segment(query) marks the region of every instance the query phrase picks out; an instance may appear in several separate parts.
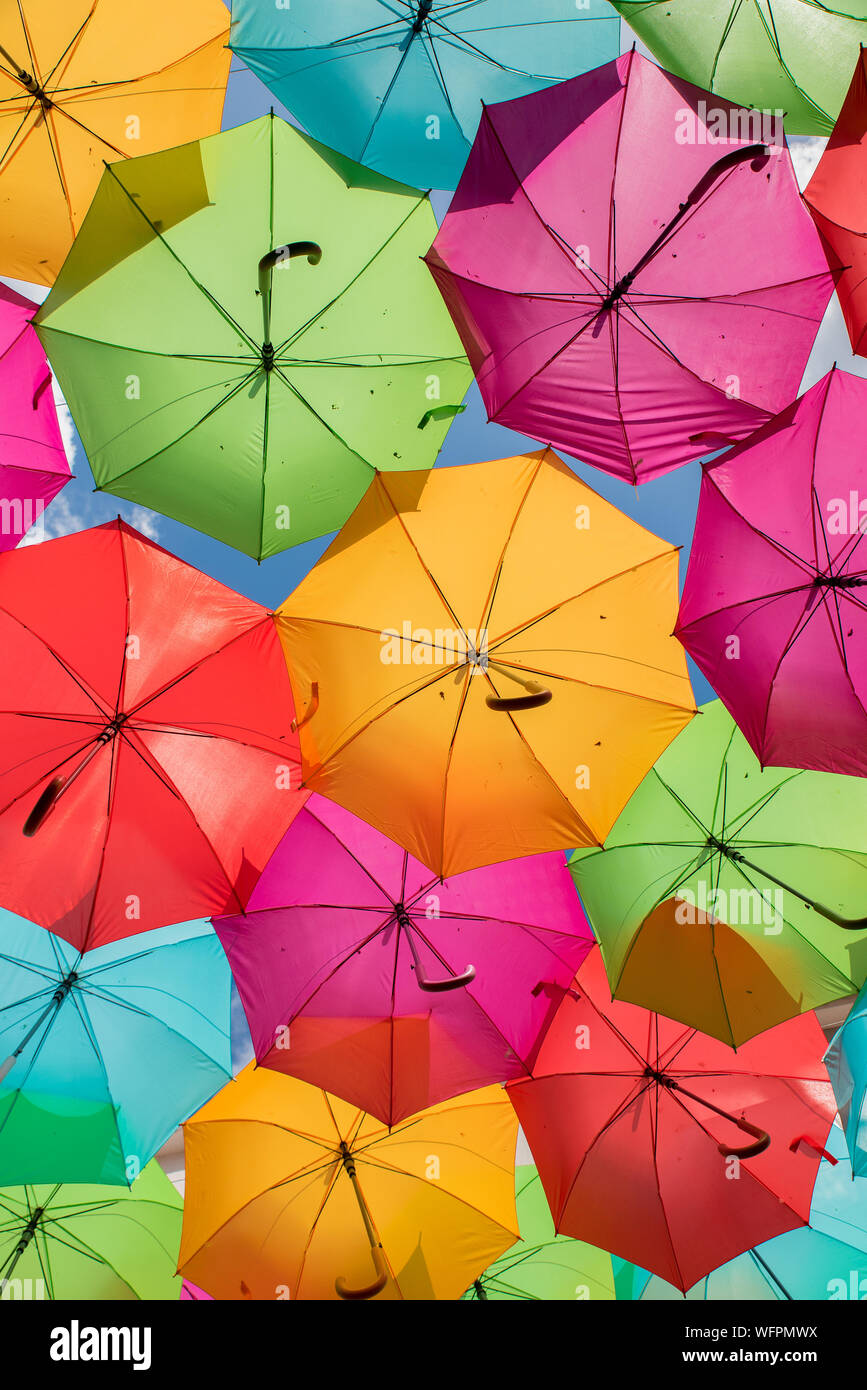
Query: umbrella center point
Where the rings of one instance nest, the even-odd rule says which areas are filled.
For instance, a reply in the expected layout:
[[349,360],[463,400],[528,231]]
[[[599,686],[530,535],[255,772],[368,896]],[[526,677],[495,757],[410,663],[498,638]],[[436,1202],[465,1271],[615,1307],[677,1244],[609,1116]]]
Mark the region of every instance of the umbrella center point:
[[728,859],[734,862],[738,862],[743,860],[743,856],[733,849],[724,841],[713,835],[709,835],[706,842],[707,847],[715,850]]
[[118,714],[109,722],[98,736],[97,743],[108,743],[112,741],[121,730],[128,717],[126,714]]
[[262,345],[261,354],[262,367],[265,372],[269,373],[274,369],[275,363],[275,350],[271,342],[267,342]]
[[855,588],[864,586],[867,581],[864,577],[856,575],[825,573],[819,572],[813,579],[812,586],[816,588],[847,589]]
[[421,0],[412,29],[412,34],[419,34],[433,6],[433,0]]
[[648,1064],[645,1069],[644,1076],[653,1080],[659,1085],[669,1089],[677,1089],[677,1082],[667,1076],[664,1072],[654,1068]]

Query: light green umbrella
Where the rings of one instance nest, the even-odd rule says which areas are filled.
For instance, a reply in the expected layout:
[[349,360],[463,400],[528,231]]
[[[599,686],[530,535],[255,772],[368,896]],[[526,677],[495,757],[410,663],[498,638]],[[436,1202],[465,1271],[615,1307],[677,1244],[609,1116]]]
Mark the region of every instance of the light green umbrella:
[[192,144],[108,166],[80,232],[36,323],[84,444],[98,488],[162,512],[259,559],[341,527],[378,470],[430,469],[472,377],[456,329],[421,258],[434,238],[437,224],[427,195],[374,173],[312,140],[273,115]]
[[534,1165],[519,1165],[516,1169],[516,1202],[521,1239],[488,1268],[462,1296],[470,1301],[501,1300],[587,1301],[616,1299],[611,1255],[597,1248],[566,1236],[557,1235],[542,1184]]
[[867,45],[867,5],[864,0],[613,0],[614,6],[665,69],[732,102],[770,112],[784,111],[786,133],[829,135],[845,98],[862,44]]
[[182,1281],[176,1273],[182,1218],[182,1202],[178,1193],[155,1160],[146,1166],[131,1188],[72,1184],[0,1188],[0,1298],[11,1299],[178,1300]]
[[569,861],[573,877],[600,945],[614,996],[675,1019],[735,1046],[779,1022],[853,992],[867,977],[867,856],[863,831],[867,820],[867,779],[812,771],[762,767],[720,701],[712,701],[670,745],[632,795],[601,848],[577,849]]

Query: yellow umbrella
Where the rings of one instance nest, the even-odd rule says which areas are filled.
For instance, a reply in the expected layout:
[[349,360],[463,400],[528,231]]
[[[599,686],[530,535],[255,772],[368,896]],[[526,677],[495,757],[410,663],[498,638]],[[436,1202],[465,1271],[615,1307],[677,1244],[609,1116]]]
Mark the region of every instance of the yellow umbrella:
[[695,713],[683,650],[672,636],[677,606],[677,552],[593,492],[548,449],[531,455],[428,472],[379,474],[328,551],[276,615],[299,715],[304,783],[362,817],[443,876],[504,860],[566,847],[598,845],[655,759]]
[[179,1271],[217,1299],[320,1299],[381,1297],[385,1299],[456,1299],[491,1262],[513,1244],[518,1232],[513,1183],[518,1121],[503,1088],[494,1086],[453,1099],[406,1119],[391,1129],[352,1105],[296,1079],[251,1064],[185,1124],[186,1188]]
[[43,284],[52,284],[89,206],[106,162],[165,149],[219,131],[229,63],[227,11],[221,0],[148,0],[146,5],[123,0],[0,0],[0,274]]

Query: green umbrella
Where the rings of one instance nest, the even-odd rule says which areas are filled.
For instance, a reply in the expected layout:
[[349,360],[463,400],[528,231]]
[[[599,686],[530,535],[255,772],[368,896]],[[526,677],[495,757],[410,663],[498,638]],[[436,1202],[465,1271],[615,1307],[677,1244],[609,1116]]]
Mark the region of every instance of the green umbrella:
[[614,1300],[615,1294],[611,1255],[579,1240],[556,1234],[548,1203],[536,1168],[530,1164],[516,1167],[516,1201],[521,1239],[488,1268],[462,1296],[471,1301],[511,1299],[557,1301]]
[[859,44],[867,44],[867,7],[864,0],[612,0],[614,6],[665,69],[726,99],[764,111],[785,113],[786,133],[829,135],[844,100],[859,53]]
[[863,832],[867,819],[867,779],[779,768],[763,769],[720,701],[713,701],[671,744],[635,791],[602,847],[574,851],[570,863],[573,878],[600,944],[614,996],[676,1019],[735,1046],[781,1021],[854,991],[867,977],[867,859]]
[[378,175],[319,144],[273,115],[176,149],[110,165],[56,284],[39,312],[37,327],[88,454],[97,487],[182,521],[259,559],[341,527],[378,470],[430,469],[472,376],[454,326],[421,257],[435,237],[436,221],[427,195]]
[[182,1282],[176,1272],[182,1220],[182,1200],[155,1160],[145,1167],[131,1188],[70,1184],[0,1188],[0,1296],[7,1299],[178,1300]]

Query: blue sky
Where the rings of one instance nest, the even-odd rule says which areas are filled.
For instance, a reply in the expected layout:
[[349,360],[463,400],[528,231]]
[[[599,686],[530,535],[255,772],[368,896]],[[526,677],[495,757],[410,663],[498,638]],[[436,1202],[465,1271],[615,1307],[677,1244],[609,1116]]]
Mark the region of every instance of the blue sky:
[[[326,548],[331,537],[307,543],[257,565],[252,559],[163,516],[94,491],[89,466],[67,409],[61,405],[61,420],[76,476],[45,514],[45,535],[50,537],[98,524],[119,514],[182,558],[268,607],[276,607],[295,587]],[[636,488],[570,459],[570,463],[588,484],[645,527],[681,547],[681,583],[684,577],[695,518],[700,478],[698,461]],[[437,465],[455,465],[502,457],[538,448],[538,443],[487,421],[478,390],[473,386],[467,398],[467,410],[453,422]],[[803,383],[804,390],[822,377],[836,360],[840,368],[867,376],[867,361],[852,357],[839,306],[834,298],[823,323]],[[239,60],[233,57],[223,123],[224,129],[261,116],[271,109],[290,120],[289,113]],[[790,141],[801,184],[805,184],[826,142],[810,137]],[[709,685],[691,664],[693,682],[698,702],[714,697]],[[449,194],[434,192],[432,205],[439,220],[448,206]],[[10,281],[34,299],[43,299],[45,290]],[[630,47],[634,39],[626,24],[622,24],[622,48]]]

